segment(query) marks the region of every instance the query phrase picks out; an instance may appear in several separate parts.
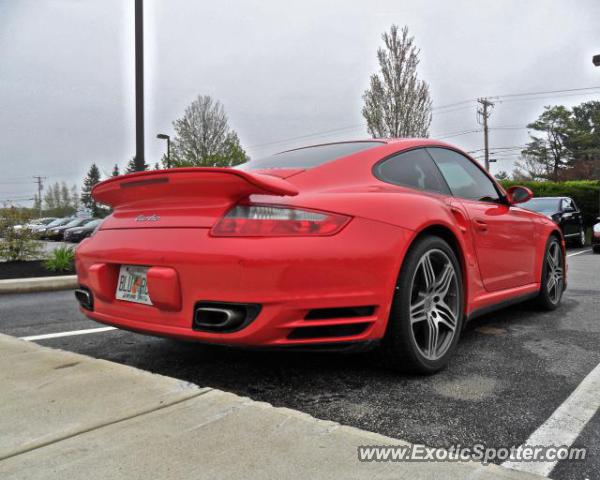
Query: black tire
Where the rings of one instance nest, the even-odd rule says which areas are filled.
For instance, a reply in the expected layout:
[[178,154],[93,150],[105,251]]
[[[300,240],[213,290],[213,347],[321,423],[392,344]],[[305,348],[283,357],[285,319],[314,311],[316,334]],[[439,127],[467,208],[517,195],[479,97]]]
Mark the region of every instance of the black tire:
[[[556,309],[560,304],[564,290],[565,256],[559,240],[556,236],[552,235],[547,241],[544,256],[541,281],[541,288],[535,302],[541,309],[550,311]],[[563,279],[559,283],[559,292],[553,292],[552,287],[549,292],[550,276],[549,271],[551,267],[551,263],[549,258],[552,254],[550,253],[556,248],[560,254],[560,267],[562,270]],[[558,293],[557,297],[554,293]]]
[[[432,374],[446,367],[457,345],[462,327],[464,307],[464,290],[461,267],[454,252],[447,242],[436,236],[427,236],[420,239],[411,247],[404,260],[398,279],[393,299],[386,332],[380,350],[384,366],[403,372],[426,374]],[[452,337],[446,337],[444,354],[436,359],[430,359],[425,356],[418,345],[415,332],[410,320],[411,304],[413,298],[417,271],[424,256],[434,252],[439,255],[439,251],[443,252],[454,268],[455,278],[452,285],[453,293],[452,297],[455,316],[455,327]],[[425,317],[430,319],[429,312]],[[439,280],[434,276],[435,283]],[[428,325],[430,320],[423,322]]]
[[598,254],[600,254],[600,245],[594,245],[593,248],[593,253]]

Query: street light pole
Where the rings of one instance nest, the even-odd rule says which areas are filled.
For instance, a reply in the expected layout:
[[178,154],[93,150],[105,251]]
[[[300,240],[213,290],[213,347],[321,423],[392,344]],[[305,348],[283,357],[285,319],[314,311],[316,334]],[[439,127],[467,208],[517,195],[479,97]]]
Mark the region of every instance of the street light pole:
[[136,152],[134,161],[136,170],[140,171],[144,170],[145,163],[144,140],[144,77],[143,46],[143,0],[135,0],[135,86],[136,108]]
[[[600,186],[600,158],[596,158],[595,163],[595,167],[596,179],[599,183]],[[599,67],[600,65],[600,54],[592,56],[592,61],[594,65],[594,66]],[[598,214],[600,219],[600,187],[599,190],[599,210]]]
[[171,168],[170,155],[170,136],[166,134],[158,134],[157,137],[159,139],[165,139],[167,142],[167,169]]

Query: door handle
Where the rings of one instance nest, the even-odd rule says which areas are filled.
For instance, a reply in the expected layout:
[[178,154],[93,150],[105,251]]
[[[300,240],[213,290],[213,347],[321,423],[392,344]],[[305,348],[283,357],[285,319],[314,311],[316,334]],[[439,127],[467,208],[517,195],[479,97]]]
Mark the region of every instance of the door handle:
[[488,230],[488,226],[487,223],[481,220],[476,219],[474,222],[475,226],[478,231],[484,232]]

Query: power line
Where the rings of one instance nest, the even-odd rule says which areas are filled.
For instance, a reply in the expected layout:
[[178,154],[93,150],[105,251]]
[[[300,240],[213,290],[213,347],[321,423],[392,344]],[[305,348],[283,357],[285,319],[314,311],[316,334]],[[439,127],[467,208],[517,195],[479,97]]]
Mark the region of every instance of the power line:
[[559,93],[576,92],[590,90],[600,90],[600,86],[595,86],[593,87],[585,87],[568,89],[556,90],[544,91],[530,92],[516,93],[506,94],[489,97],[489,98],[500,99],[504,98],[521,97],[537,95]]
[[[511,93],[487,97],[488,101],[491,99],[510,99],[501,101],[504,102],[525,101],[548,98],[552,98],[575,95],[581,95],[582,93],[573,93],[578,92],[592,93],[594,91],[600,90],[600,85],[593,87],[586,87],[555,90],[548,90],[529,92]],[[356,124],[356,125],[327,130],[312,133],[254,145],[247,147],[250,150],[263,148],[269,146],[285,143],[308,138],[321,136],[365,127],[367,123]],[[441,114],[450,113],[470,108],[478,100],[474,99],[469,99],[442,105],[432,108],[432,111]],[[558,94],[565,93],[568,95],[554,95],[554,97],[541,97],[540,95]],[[495,127],[508,130],[512,128]],[[527,127],[517,127],[525,129]],[[525,97],[534,97],[529,99]]]

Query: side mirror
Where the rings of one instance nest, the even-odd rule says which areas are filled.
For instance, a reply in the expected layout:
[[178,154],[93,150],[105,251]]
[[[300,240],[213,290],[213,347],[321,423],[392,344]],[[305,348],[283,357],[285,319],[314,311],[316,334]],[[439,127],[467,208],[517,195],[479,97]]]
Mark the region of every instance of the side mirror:
[[523,203],[533,198],[533,192],[529,188],[521,186],[512,186],[507,189],[507,193],[510,204],[516,204]]

